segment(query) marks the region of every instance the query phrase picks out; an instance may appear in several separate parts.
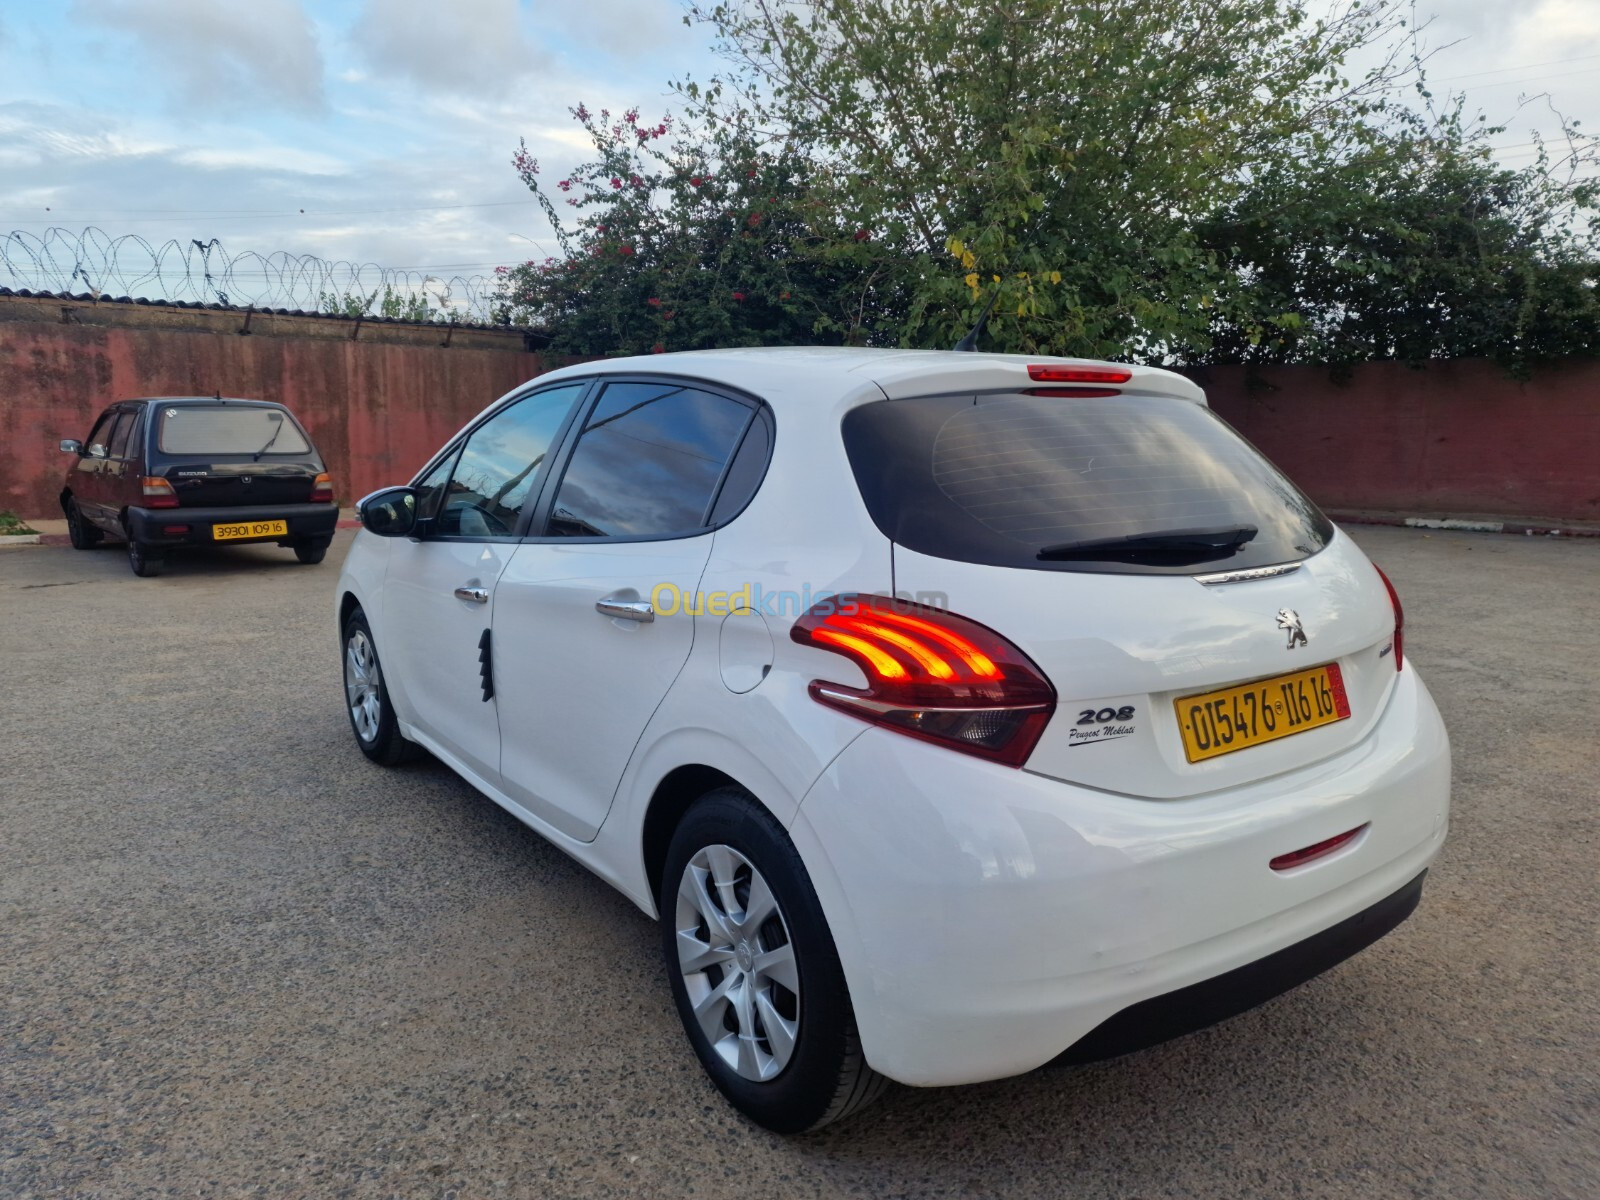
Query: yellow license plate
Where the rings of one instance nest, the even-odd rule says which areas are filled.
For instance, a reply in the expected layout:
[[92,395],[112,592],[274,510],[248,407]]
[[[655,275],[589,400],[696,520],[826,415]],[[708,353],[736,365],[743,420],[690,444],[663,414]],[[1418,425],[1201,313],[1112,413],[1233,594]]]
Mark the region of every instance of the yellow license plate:
[[1339,664],[1329,663],[1302,671],[1221,690],[1184,697],[1174,702],[1187,761],[1197,762],[1290,736],[1349,718],[1351,712]]
[[246,539],[288,535],[287,520],[273,520],[228,524],[214,524],[213,529],[213,537],[215,541]]

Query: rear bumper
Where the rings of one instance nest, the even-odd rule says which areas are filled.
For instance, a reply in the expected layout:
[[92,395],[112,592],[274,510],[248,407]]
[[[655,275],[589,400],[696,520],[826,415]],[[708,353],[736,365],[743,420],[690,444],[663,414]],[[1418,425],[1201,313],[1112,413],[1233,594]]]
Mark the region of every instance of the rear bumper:
[[[842,960],[868,1061],[880,1072],[914,1086],[968,1083],[1026,1072],[1071,1051],[1084,1058],[1120,1053],[1242,1011],[1330,966],[1402,920],[1446,834],[1450,790],[1449,744],[1434,705],[1414,669],[1406,670],[1369,737],[1329,760],[1247,785],[1179,800],[1148,800],[1077,786],[958,754],[873,728],[840,754],[806,795],[790,832],[815,885]],[[1286,871],[1271,870],[1270,859],[1360,827],[1363,833],[1331,854]],[[1185,1024],[1169,1014],[1187,1003],[1204,1008]]]
[[[332,538],[339,515],[337,504],[307,504],[293,505],[186,507],[153,509],[134,507],[126,512],[133,539],[152,545],[167,546],[225,544],[247,544],[251,542],[285,543],[303,539]],[[218,543],[213,534],[213,526],[220,524],[239,524],[280,520],[287,522],[288,534],[230,540]],[[179,526],[188,526],[185,532],[168,533],[167,528]]]
[[1420,902],[1426,870],[1397,891],[1372,906],[1307,939],[1231,971],[1126,1007],[1079,1040],[1055,1061],[1063,1063],[1087,1063],[1131,1053],[1204,1028],[1240,1014],[1314,978],[1376,942],[1408,918]]

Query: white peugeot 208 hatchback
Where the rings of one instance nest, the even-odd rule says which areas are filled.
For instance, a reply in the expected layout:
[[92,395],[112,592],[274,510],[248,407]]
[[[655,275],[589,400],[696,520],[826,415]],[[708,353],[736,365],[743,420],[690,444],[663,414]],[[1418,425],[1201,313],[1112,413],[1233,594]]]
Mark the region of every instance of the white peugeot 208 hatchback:
[[815,1128],[865,1105],[892,1079],[915,1085],[959,1084],[1124,1053],[1243,1011],[1359,951],[1408,917],[1446,832],[1450,781],[1448,739],[1427,689],[1403,654],[1401,604],[1385,577],[1310,501],[1213,413],[1195,384],[1162,370],[1064,359],[913,351],[767,348],[590,362],[546,374],[500,399],[451,440],[410,484],[367,496],[336,597],[349,716],[362,752],[387,765],[422,747],[658,919],[671,988],[691,1045],[720,1091],[747,1116],[779,1132]]

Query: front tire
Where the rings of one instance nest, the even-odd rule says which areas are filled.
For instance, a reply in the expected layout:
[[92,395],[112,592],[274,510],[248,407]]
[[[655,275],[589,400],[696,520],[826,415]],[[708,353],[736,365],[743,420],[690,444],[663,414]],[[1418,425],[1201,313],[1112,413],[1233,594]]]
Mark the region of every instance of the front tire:
[[342,635],[346,712],[359,747],[364,755],[380,765],[395,766],[414,758],[419,748],[400,733],[370,628],[359,608],[346,621]]
[[66,501],[65,510],[70,542],[74,549],[87,550],[95,547],[102,541],[104,533],[86,520],[73,497]]
[[817,898],[798,853],[780,824],[742,788],[728,787],[709,792],[692,806],[671,838],[658,899],[662,943],[676,1005],[692,1046],[713,1082],[734,1107],[761,1126],[785,1134],[812,1131],[861,1109],[881,1095],[889,1083],[865,1062],[841,965]]

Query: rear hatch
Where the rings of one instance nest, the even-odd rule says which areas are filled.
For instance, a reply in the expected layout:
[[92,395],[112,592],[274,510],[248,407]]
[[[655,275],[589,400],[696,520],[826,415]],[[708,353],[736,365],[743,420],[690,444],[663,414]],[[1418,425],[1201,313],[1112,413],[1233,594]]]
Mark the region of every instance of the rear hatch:
[[[985,624],[1021,648],[1054,683],[1059,706],[1025,768],[1052,777],[1130,795],[1173,799],[1242,784],[1331,756],[1359,741],[1380,715],[1394,681],[1393,611],[1375,567],[1296,488],[1208,409],[1189,400],[1153,395],[1070,397],[1011,393],[884,401],[851,411],[843,430],[859,485],[877,524],[894,542],[894,590]],[[1262,737],[1268,708],[1299,697],[1316,719],[1274,713],[1275,737]],[[1224,747],[1217,719],[1256,726]],[[1248,683],[1249,700],[1211,694]]]
[[275,506],[308,503],[317,476],[324,466],[301,427],[285,409],[267,405],[222,401],[215,404],[160,405],[151,465],[173,485],[181,507]]

